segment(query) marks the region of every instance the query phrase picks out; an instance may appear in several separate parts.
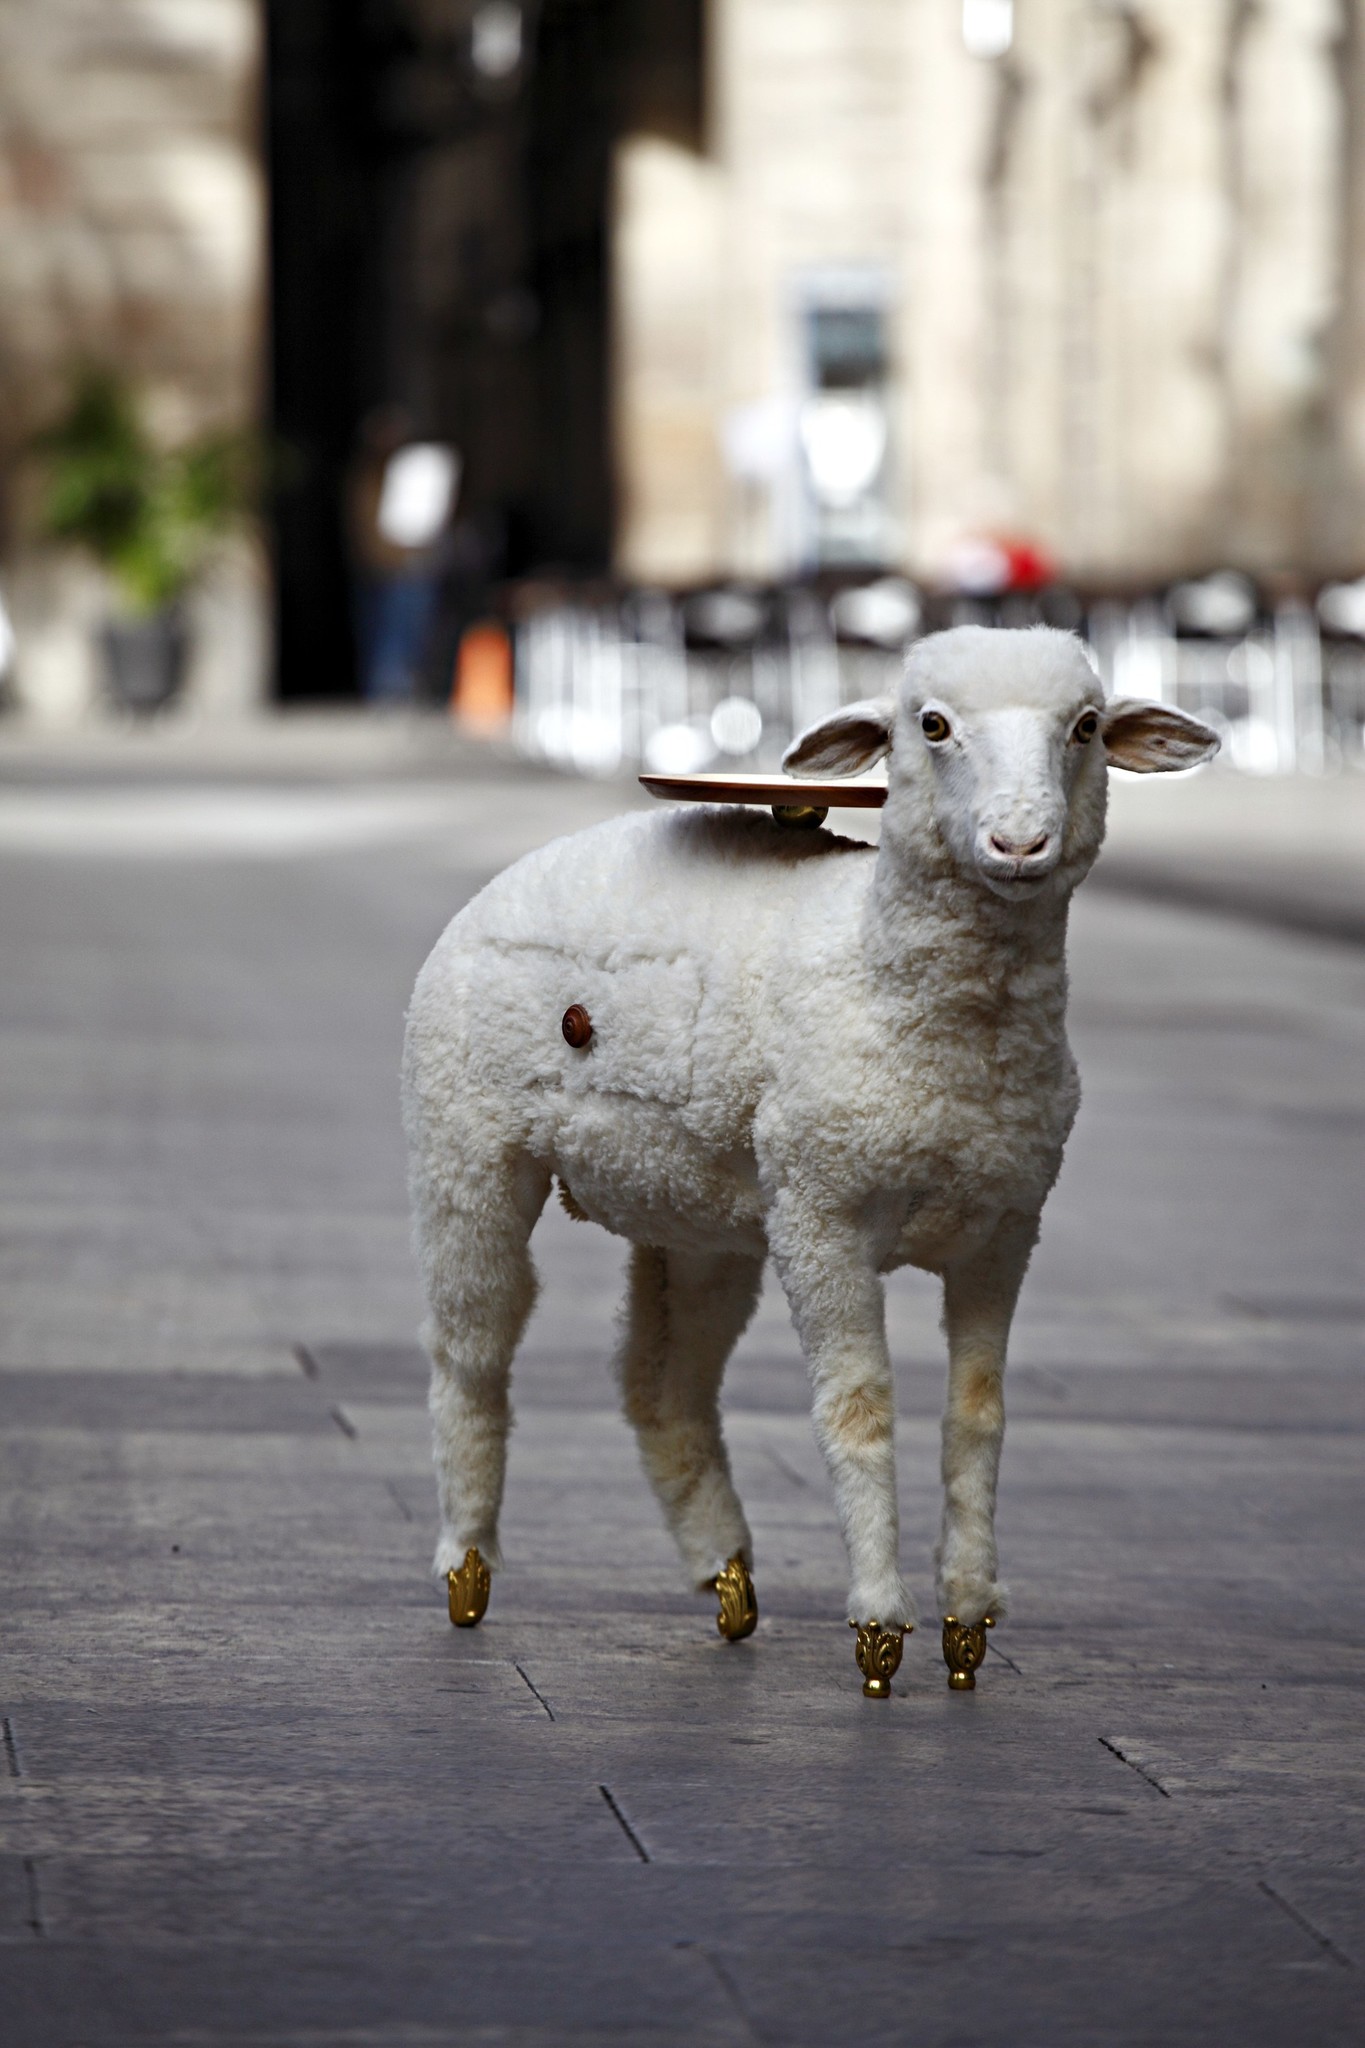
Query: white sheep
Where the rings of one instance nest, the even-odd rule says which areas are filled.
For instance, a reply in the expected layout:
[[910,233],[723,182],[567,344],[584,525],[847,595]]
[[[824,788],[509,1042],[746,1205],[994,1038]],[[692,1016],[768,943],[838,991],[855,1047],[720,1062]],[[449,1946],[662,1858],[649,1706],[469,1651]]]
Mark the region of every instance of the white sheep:
[[1015,1303],[1079,1098],[1065,1027],[1067,905],[1103,840],[1108,762],[1139,773],[1187,767],[1217,750],[1215,734],[1170,706],[1106,700],[1080,642],[1064,632],[959,627],[913,646],[898,697],[837,711],[794,742],[785,763],[797,775],[851,775],[890,754],[880,847],[784,828],[760,813],[712,807],[629,814],[529,854],[455,916],[420,974],[408,1018],[403,1091],[418,1249],[430,1304],[431,1402],[443,1521],[435,1568],[449,1578],[452,1619],[477,1620],[497,1567],[512,1358],[536,1293],[528,1240],[556,1175],[570,1206],[633,1244],[618,1373],[645,1467],[694,1586],[720,1588],[723,1634],[753,1627],[751,1534],[733,1484],[718,1411],[724,1364],[756,1306],[765,1258],[772,1256],[811,1374],[815,1431],[830,1472],[850,1567],[848,1607],[868,1692],[885,1694],[915,1608],[899,1572],[892,1371],[884,1332],[883,1274],[909,1263],[942,1276],[949,1365],[937,1586],[951,1684],[970,1686],[988,1624],[1005,1611],[993,1534],[1007,1339]]

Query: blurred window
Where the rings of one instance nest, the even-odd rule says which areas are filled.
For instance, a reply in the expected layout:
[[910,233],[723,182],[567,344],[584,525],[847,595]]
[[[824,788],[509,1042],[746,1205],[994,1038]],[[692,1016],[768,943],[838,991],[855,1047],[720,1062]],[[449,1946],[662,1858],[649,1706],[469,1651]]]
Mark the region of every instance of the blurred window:
[[801,556],[807,565],[873,565],[887,560],[892,553],[888,514],[889,421],[887,320],[883,289],[877,279],[834,276],[807,280],[800,300],[801,352],[804,393],[799,407],[798,434],[801,459]]
[[886,369],[885,322],[881,306],[816,306],[809,311],[809,345],[814,383],[821,389],[858,389],[883,383]]

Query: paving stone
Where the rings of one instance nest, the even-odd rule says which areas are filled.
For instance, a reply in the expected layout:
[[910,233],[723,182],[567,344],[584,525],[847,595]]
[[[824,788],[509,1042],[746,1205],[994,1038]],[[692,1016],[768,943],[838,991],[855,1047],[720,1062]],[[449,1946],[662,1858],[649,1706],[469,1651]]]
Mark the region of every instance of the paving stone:
[[[680,1576],[614,1401],[609,1359],[623,1248],[551,1207],[536,1236],[544,1291],[517,1367],[503,1573],[478,1631],[452,1632],[429,1574],[435,1503],[395,1097],[402,1010],[420,958],[478,873],[452,778],[450,839],[248,861],[2,853],[0,1111],[10,1132],[0,1186],[0,1517],[6,1562],[0,1676],[0,1987],[7,2037],[21,2044],[498,2044],[924,2044],[936,2048],[1357,2041],[1362,1877],[1360,1486],[1365,1456],[1359,1136],[1365,1117],[1365,954],[1099,893],[1075,912],[1075,1016],[1087,1099],[1023,1300],[1010,1376],[1000,1526],[1014,1602],[972,1696],[949,1695],[932,1626],[916,1632],[885,1707],[860,1698],[842,1611],[842,1554],[786,1308],[771,1283],[733,1365],[727,1399],[734,1468],[755,1529],[762,1621],[749,1643],[728,1646]],[[902,1275],[890,1285],[906,1571],[928,1608],[943,1364],[934,1286]],[[495,791],[469,788],[470,826],[504,853],[535,831],[537,778],[503,770]],[[610,795],[556,783],[557,821],[602,810]]]

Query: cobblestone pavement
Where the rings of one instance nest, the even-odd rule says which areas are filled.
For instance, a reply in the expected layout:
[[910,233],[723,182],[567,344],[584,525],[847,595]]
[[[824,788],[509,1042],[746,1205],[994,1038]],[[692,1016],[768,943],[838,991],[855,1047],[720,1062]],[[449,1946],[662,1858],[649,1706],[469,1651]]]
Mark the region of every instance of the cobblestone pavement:
[[[728,1647],[678,1574],[612,1398],[607,1363],[622,1247],[552,1209],[537,1234],[544,1293],[519,1366],[503,1575],[481,1629],[452,1632],[427,1574],[435,1519],[395,1098],[401,1015],[415,969],[448,915],[513,852],[626,799],[499,765],[442,764],[439,782],[188,772],[139,785],[111,759],[78,779],[27,766],[0,789],[0,1464],[5,1563],[0,1654],[0,2030],[8,2043],[292,2044],[926,2044],[926,2048],[1360,2041],[1363,1379],[1360,1148],[1365,1128],[1365,950],[1093,890],[1075,913],[1073,1026],[1087,1098],[1023,1302],[1010,1374],[1000,1536],[1016,1602],[973,1695],[949,1695],[931,1626],[913,1637],[889,1704],[862,1700],[842,1612],[842,1558],[793,1336],[771,1283],[728,1384],[734,1463],[755,1530],[762,1623],[751,1642]],[[908,1275],[891,1283],[907,1569],[928,1609],[941,1345],[931,1284]]]

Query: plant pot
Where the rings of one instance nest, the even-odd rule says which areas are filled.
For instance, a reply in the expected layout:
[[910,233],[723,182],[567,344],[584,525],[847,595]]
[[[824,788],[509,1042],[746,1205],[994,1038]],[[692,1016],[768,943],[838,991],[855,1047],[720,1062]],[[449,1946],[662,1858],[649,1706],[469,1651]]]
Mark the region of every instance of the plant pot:
[[100,633],[107,689],[114,702],[133,713],[151,713],[175,700],[184,682],[189,641],[184,620],[177,610],[169,608],[145,618],[107,621]]

